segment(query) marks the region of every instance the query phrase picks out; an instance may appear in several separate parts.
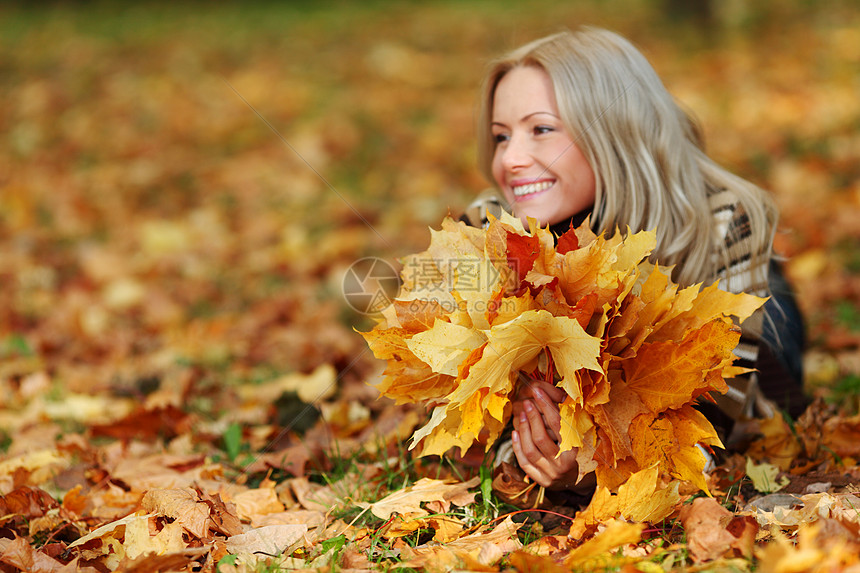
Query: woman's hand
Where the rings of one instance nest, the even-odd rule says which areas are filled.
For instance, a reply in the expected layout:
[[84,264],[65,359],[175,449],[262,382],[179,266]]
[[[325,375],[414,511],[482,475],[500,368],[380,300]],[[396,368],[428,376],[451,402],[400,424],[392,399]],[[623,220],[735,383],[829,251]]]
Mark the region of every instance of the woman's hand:
[[564,391],[544,381],[532,380],[516,396],[513,403],[513,413],[514,431],[512,435],[512,446],[520,466],[534,481],[548,489],[572,489],[579,475],[579,469],[576,460],[578,449],[567,450],[557,457],[559,450],[561,421],[559,406],[566,396]]

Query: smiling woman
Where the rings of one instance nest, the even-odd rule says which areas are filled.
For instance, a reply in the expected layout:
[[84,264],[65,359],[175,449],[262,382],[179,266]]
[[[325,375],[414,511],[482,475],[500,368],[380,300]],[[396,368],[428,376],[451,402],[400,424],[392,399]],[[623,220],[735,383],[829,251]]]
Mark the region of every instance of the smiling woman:
[[[492,64],[484,82],[479,125],[479,162],[485,176],[496,184],[496,189],[478,198],[463,218],[475,226],[486,225],[488,214],[504,207],[527,224],[531,217],[558,236],[589,218],[593,231],[655,231],[657,242],[650,261],[673,266],[672,279],[682,286],[718,283],[723,290],[773,297],[765,307],[743,323],[743,335],[735,351],[740,365],[761,371],[731,379],[726,396],[715,396],[720,408],[701,407],[725,438],[744,427],[734,421],[775,414],[778,407],[797,415],[804,403],[801,387],[800,350],[803,344],[803,326],[793,297],[771,256],[778,213],[768,193],[717,165],[704,152],[698,127],[674,101],[645,57],[629,41],[607,30],[587,28],[541,38],[509,53]],[[536,381],[514,401],[512,450],[523,470],[541,485],[557,488],[573,487],[570,477],[577,474],[575,453],[566,452],[559,456],[559,403],[566,397],[563,389],[548,381]]]
[[492,163],[492,175],[499,188],[518,216],[527,224],[527,218],[532,217],[546,224],[554,224],[569,219],[572,214],[591,208],[595,199],[595,178],[591,166],[571,136],[560,117],[551,79],[543,69],[536,67],[519,67],[512,70],[501,79],[495,91],[491,127],[496,145]]

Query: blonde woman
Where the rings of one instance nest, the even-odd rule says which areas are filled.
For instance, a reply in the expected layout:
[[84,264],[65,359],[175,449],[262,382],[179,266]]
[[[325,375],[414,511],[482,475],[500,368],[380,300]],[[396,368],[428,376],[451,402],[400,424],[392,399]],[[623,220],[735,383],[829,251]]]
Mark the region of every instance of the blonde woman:
[[[533,217],[558,235],[589,218],[594,231],[621,229],[657,231],[657,246],[651,258],[663,265],[674,265],[673,279],[683,286],[719,281],[725,290],[774,296],[765,311],[743,322],[743,336],[736,352],[741,364],[760,367],[761,375],[732,380],[729,394],[718,397],[720,409],[703,410],[726,436],[735,420],[774,413],[773,401],[786,408],[803,406],[799,355],[803,337],[802,323],[791,295],[772,260],[772,244],[778,213],[767,192],[722,168],[705,154],[697,127],[674,101],[647,60],[631,43],[613,32],[588,27],[575,32],[563,32],[526,44],[493,62],[484,81],[479,122],[479,160],[482,171],[497,188],[475,200],[462,218],[473,225],[485,224],[488,214],[505,208],[524,220]],[[535,481],[549,488],[571,488],[578,472],[574,452],[558,453],[561,389],[537,381],[515,401],[511,447],[521,468]]]

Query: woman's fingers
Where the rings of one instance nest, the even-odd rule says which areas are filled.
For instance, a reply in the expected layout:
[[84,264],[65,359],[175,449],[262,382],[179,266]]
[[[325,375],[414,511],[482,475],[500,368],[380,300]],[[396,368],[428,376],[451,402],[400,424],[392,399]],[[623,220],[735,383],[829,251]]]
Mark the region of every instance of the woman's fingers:
[[513,405],[513,419],[515,431],[512,435],[512,445],[520,467],[538,484],[551,488],[568,487],[576,481],[578,474],[577,454],[575,450],[559,454],[560,431],[562,422],[559,410],[559,405],[566,395],[564,391],[544,381],[534,380],[519,393]]
[[524,412],[521,416],[521,427],[522,425],[522,418],[525,417],[531,439],[535,446],[542,456],[550,458],[554,457],[558,452],[558,445],[556,441],[550,434],[547,428],[546,422],[537,406],[530,400],[523,402],[523,408]]
[[544,420],[547,431],[550,436],[556,443],[560,443],[560,432],[561,420],[558,403],[556,403],[540,389],[534,389],[535,398],[533,402],[542,416]]
[[532,425],[527,414],[524,410],[519,417],[515,420],[515,426],[517,437],[516,441],[512,439],[519,448],[523,456],[517,456],[521,463],[524,461],[533,465],[540,463],[546,456],[539,448],[535,442],[532,432]]
[[563,401],[567,395],[564,390],[554,385],[543,380],[534,379],[531,379],[518,386],[514,399],[519,400],[534,398],[534,391],[539,390],[545,393],[554,402],[559,403]]
[[544,381],[533,379],[519,386],[512,402],[513,406],[513,416],[518,417],[523,410],[523,404],[528,400],[533,400],[539,407],[540,411],[556,438],[558,434],[558,425],[556,421],[561,419],[557,416],[558,406],[566,397],[566,392]]
[[[515,430],[512,434],[512,446],[520,468],[534,481],[540,485],[545,487],[549,487],[553,484],[553,480],[550,476],[546,474],[542,466],[546,466],[546,459],[540,456],[535,456],[535,450],[532,446],[531,439],[527,429],[522,432]],[[526,422],[523,426],[528,427]],[[525,453],[527,449],[530,453]]]
[[526,420],[518,424],[522,431],[514,431],[512,435],[512,444],[515,455],[521,468],[532,480],[545,487],[555,489],[563,489],[569,487],[576,482],[578,475],[578,465],[576,461],[577,454],[575,450],[564,452],[558,457],[553,456],[549,457],[542,454],[533,441],[529,424]]
[[551,401],[557,404],[561,403],[566,398],[567,394],[563,389],[558,387],[553,384],[550,384],[544,381],[539,381],[537,385],[533,388],[543,392],[548,396]]

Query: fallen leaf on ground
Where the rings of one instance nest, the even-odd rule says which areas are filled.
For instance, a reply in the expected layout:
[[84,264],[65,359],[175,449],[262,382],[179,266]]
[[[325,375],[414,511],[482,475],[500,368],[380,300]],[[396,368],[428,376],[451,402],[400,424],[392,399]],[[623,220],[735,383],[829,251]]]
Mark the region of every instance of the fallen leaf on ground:
[[687,535],[687,545],[697,562],[711,561],[725,555],[730,549],[737,549],[739,554],[745,557],[751,556],[758,526],[753,518],[737,516],[720,505],[712,498],[697,498],[690,504],[683,506],[679,518]]
[[226,544],[227,550],[232,554],[245,553],[253,554],[258,553],[271,556],[278,556],[288,548],[299,542],[308,531],[308,526],[304,524],[283,524],[259,527],[242,534],[235,535],[227,539]]
[[[632,523],[613,520],[606,522],[605,529],[601,531],[594,537],[571,551],[564,561],[565,566],[571,568],[583,568],[590,562],[599,558],[617,548],[630,544],[636,544],[640,540],[642,532],[645,527],[645,523]],[[604,566],[600,563],[598,567]]]
[[459,483],[450,483],[443,480],[436,480],[429,478],[423,478],[414,484],[403,489],[392,493],[375,503],[361,502],[357,503],[358,506],[369,510],[378,518],[386,520],[395,512],[406,517],[412,517],[428,515],[428,511],[421,507],[422,503],[434,501],[443,502],[447,501],[452,502],[461,496],[469,489],[476,486],[480,481],[477,477],[467,482]]

